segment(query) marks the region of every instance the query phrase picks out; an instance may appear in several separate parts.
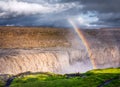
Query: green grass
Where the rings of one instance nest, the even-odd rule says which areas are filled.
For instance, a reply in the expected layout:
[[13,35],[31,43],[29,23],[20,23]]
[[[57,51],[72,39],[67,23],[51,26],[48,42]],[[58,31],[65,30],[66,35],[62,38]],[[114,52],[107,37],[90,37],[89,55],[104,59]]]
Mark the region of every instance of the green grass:
[[0,87],[3,87],[5,83],[1,81],[0,82]]
[[120,80],[116,80],[112,81],[110,84],[103,86],[106,87],[120,87]]
[[[93,70],[89,71],[83,74],[83,77],[79,77],[69,78],[68,79],[66,75],[62,75],[50,74],[40,74],[32,75],[28,75],[24,77],[20,77],[15,79],[14,80],[11,85],[10,87],[96,87],[105,81],[113,78],[117,76],[120,76],[120,68],[115,68],[117,69],[113,69]],[[119,85],[120,83],[120,81],[116,80],[117,81],[114,81],[104,87],[119,87],[120,87]]]

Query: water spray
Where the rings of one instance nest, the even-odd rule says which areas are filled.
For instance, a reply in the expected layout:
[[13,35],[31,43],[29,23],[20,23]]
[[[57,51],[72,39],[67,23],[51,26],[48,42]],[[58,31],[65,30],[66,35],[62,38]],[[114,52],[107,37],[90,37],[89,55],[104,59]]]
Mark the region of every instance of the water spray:
[[82,41],[86,48],[91,62],[94,69],[98,68],[96,66],[95,60],[92,58],[91,54],[92,56],[92,50],[91,52],[90,46],[85,37],[83,34],[82,30],[76,26],[74,22],[70,19],[68,19],[69,23],[73,26],[73,28],[79,37]]

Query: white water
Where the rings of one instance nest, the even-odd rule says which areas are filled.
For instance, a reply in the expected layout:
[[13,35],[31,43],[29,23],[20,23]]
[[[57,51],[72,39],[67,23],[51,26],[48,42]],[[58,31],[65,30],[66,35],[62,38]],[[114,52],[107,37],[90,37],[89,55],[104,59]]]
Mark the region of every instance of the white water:
[[[55,48],[37,49],[31,49],[27,50],[23,49],[0,49],[0,73],[3,74],[16,74],[29,71],[34,72],[51,72],[64,74],[65,73],[85,72],[94,68],[91,67],[93,67],[88,56],[88,54],[83,44],[80,40],[78,42],[78,37],[76,36],[73,37],[71,34],[68,36],[72,46],[71,48]],[[92,52],[91,58],[92,57],[95,61],[95,65],[96,63],[97,68],[119,67],[120,67],[120,52],[119,37],[116,36],[116,38],[107,33],[104,36],[102,32],[102,34],[98,34],[99,35],[95,37],[91,36],[86,36],[86,37],[88,41],[91,46],[90,48]],[[108,39],[103,39],[105,38],[107,38],[108,35]],[[101,37],[102,39],[100,39]],[[101,36],[102,35],[102,38]]]
[[0,73],[5,74],[18,74],[18,73],[30,71],[35,72],[51,72],[64,74],[65,73],[82,72],[84,72],[88,70],[92,69],[92,66],[90,62],[86,52],[82,50],[77,50],[71,49],[70,51],[64,50],[52,51],[48,51],[32,50],[0,50],[1,54],[0,63]]

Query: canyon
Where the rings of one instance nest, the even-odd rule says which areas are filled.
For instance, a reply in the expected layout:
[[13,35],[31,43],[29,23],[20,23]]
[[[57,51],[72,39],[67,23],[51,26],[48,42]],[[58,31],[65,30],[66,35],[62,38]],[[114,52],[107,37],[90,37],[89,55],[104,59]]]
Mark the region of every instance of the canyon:
[[64,29],[50,28],[30,27],[0,27],[0,74],[17,74],[29,71],[34,72],[50,72],[62,74],[69,73],[75,73],[80,72],[80,73],[88,71],[88,70],[105,68],[116,67],[120,67],[120,29],[80,29],[89,46],[87,47],[83,44],[85,44],[73,29]]

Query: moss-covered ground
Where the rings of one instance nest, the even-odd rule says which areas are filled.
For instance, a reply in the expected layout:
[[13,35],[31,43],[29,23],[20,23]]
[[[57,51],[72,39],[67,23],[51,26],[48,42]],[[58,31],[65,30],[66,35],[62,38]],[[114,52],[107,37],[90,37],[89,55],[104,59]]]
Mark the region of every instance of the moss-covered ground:
[[[120,77],[120,68],[114,68],[110,69],[111,68],[107,69],[104,69],[92,70],[82,74],[78,76],[72,76],[72,74],[68,76],[69,75],[65,75],[51,74],[50,73],[34,74],[34,75],[32,74],[21,77],[17,77],[17,78],[13,80],[12,85],[11,83],[10,87],[97,87],[101,84],[108,80],[118,77]],[[120,79],[117,79],[112,81],[108,84],[103,86],[106,87],[120,87]]]

